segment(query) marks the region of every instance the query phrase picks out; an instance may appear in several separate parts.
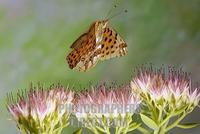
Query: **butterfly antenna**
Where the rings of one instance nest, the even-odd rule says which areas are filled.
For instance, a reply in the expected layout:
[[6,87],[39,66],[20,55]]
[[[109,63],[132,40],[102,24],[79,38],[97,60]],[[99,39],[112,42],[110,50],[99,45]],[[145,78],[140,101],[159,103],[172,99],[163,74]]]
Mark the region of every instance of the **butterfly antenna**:
[[107,19],[114,9],[117,8],[118,5],[117,0],[115,0],[114,5],[115,6],[112,6],[104,18]]
[[127,13],[129,11],[125,9],[125,10],[119,12],[115,14],[109,18],[108,17],[109,20],[123,13]]

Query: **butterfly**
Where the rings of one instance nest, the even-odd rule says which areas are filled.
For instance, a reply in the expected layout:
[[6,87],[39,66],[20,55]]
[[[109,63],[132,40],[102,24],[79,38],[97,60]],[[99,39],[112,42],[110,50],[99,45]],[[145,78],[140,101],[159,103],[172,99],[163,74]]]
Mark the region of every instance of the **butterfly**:
[[123,56],[127,54],[127,45],[120,35],[109,25],[109,23],[108,19],[104,20],[96,21],[95,22],[91,24],[88,31],[82,34],[70,47],[72,49],[71,52],[67,55],[66,59],[69,65],[69,68],[73,69],[76,68],[80,71],[86,72],[87,71],[96,65],[98,61],[101,61],[110,59],[115,57],[119,57]]

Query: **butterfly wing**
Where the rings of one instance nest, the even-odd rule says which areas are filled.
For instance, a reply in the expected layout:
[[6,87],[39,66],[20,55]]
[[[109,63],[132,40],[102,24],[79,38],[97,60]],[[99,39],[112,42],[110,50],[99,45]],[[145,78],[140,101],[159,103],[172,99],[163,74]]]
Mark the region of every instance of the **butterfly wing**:
[[99,60],[105,60],[110,59],[115,57],[119,57],[123,56],[127,54],[127,46],[125,42],[119,34],[117,34],[117,32],[109,26],[104,29],[103,30],[103,37],[100,43],[100,45],[98,44],[97,43],[95,49],[87,54],[85,59],[78,65],[76,66],[79,66],[79,70],[84,71],[86,71],[91,68],[95,66]]
[[88,32],[83,34],[70,46],[72,49],[72,51],[68,54],[66,59],[68,62],[69,66],[71,69],[75,68],[79,68],[77,69],[82,70],[84,68],[88,68],[83,66],[87,66],[86,60],[87,62],[88,60],[89,55],[91,55],[90,52],[92,52],[95,48],[96,42],[96,38],[94,33],[95,29],[94,28],[94,24],[92,24]]
[[100,22],[96,22],[91,25],[91,26],[88,32],[81,35],[71,46],[72,50],[66,58],[71,69],[76,68],[77,68],[81,71],[86,71],[95,66],[99,60],[103,60],[110,59],[110,58],[123,56],[127,54],[127,46],[123,39],[122,39],[120,35],[118,35],[116,31],[109,26],[106,26],[106,28],[98,27],[97,23],[101,24]]
[[99,59],[98,57],[100,57],[95,53],[97,52],[90,52],[89,54],[85,55],[83,59],[78,63],[76,67],[77,67],[79,71],[85,72],[94,67],[97,63]]
[[80,47],[80,45],[84,44],[83,41],[84,43],[87,39],[87,33],[82,34],[75,42],[74,40],[74,43],[69,47],[73,49]]
[[85,54],[82,59],[77,65],[77,67],[78,67],[80,71],[84,71],[84,72],[92,68],[96,65],[100,58],[101,48],[101,42],[103,37],[103,33],[102,35],[105,25],[106,27],[107,23],[106,21],[97,21],[93,23],[89,31],[88,32],[88,38],[93,40],[92,45],[93,46],[92,49]]
[[105,60],[116,57],[120,57],[123,56],[127,54],[127,45],[120,35],[112,28],[109,26],[105,28],[103,34],[103,38],[101,42],[101,51],[100,58],[101,60]]

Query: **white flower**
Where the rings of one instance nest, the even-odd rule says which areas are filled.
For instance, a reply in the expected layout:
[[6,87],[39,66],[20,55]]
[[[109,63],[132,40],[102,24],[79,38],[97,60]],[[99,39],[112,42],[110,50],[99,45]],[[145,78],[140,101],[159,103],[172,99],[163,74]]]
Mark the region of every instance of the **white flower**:
[[149,95],[151,100],[158,102],[162,99],[164,99],[167,104],[171,104],[174,100],[175,101],[175,105],[177,108],[181,106],[186,102],[189,104],[194,104],[192,105],[197,106],[199,102],[200,98],[200,93],[197,88],[192,88],[191,85],[191,79],[189,74],[184,72],[181,70],[176,70],[172,68],[168,68],[166,73],[166,70],[162,68],[160,69],[155,69],[155,70],[151,67],[149,68],[141,68],[138,72],[136,76],[132,79],[131,83],[131,87],[133,91],[144,95],[143,99],[147,99],[149,98],[145,98],[145,95]]
[[[62,125],[66,125],[68,122],[67,123],[68,116],[71,114],[65,109],[60,109],[62,105],[64,105],[71,104],[74,98],[74,94],[72,91],[66,90],[63,87],[59,86],[60,87],[56,87],[49,90],[42,90],[44,89],[30,90],[27,94],[27,96],[22,96],[18,97],[20,98],[19,102],[10,102],[12,103],[8,105],[8,110],[11,114],[13,118],[16,122],[19,129],[24,129],[21,131],[25,130],[31,133],[52,133],[53,130],[54,132],[54,127],[57,128],[62,127]],[[27,122],[29,122],[29,125],[27,125]],[[49,127],[53,127],[50,130]]]

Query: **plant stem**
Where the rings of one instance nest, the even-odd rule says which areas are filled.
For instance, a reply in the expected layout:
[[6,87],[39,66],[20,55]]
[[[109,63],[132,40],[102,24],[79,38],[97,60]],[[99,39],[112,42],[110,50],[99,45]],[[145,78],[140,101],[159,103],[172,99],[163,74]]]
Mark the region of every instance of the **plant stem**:
[[174,116],[171,114],[167,115],[167,117],[161,122],[160,126],[162,126],[166,124],[167,122],[168,124],[169,119]]
[[159,130],[154,130],[153,134],[158,134]]
[[106,134],[110,134],[110,128],[106,126],[105,128],[104,126],[104,128],[106,132]]
[[144,128],[140,126],[141,127],[139,127],[136,129],[144,134],[149,134],[148,130],[147,130]]
[[127,126],[123,132],[123,134],[126,134],[128,130],[129,126]]
[[98,130],[96,128],[88,127],[87,128],[93,132],[95,134],[99,134]]
[[165,130],[168,124],[169,120],[167,120],[163,126],[162,126],[160,130],[160,134],[165,134]]
[[116,127],[115,132],[115,134],[121,134],[123,127]]
[[175,127],[177,126],[175,125],[178,125],[181,120],[186,116],[185,112],[183,113],[182,114],[174,123],[173,123],[166,128],[165,132],[166,132]]

